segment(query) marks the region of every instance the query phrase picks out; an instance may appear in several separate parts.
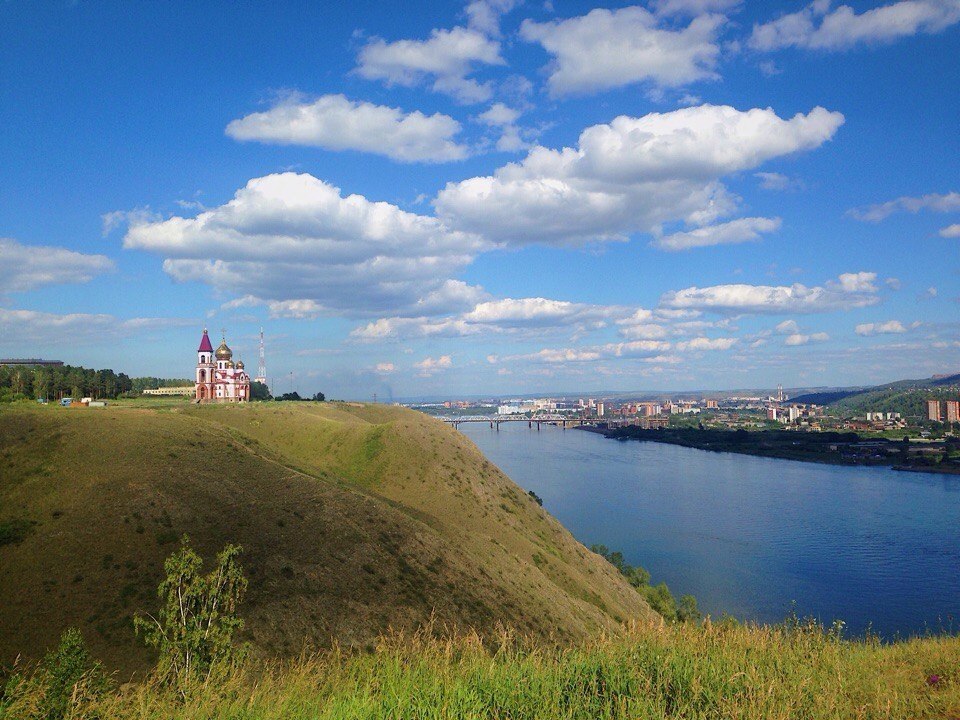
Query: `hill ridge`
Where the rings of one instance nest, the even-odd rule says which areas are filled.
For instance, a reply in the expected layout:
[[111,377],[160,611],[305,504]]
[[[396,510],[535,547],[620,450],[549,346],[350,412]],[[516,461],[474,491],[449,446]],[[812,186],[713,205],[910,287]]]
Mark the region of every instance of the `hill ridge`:
[[583,638],[600,630],[616,633],[624,620],[658,621],[653,612],[609,564],[587,550],[456,431],[413,411],[384,407],[300,404],[253,404],[246,407],[212,407],[67,409],[21,405],[0,409],[0,522],[22,520],[34,524],[22,541],[0,545],[0,596],[10,600],[0,619],[0,664],[19,654],[35,658],[54,643],[63,627],[75,624],[85,631],[95,652],[113,667],[145,667],[151,658],[134,640],[129,618],[135,610],[151,610],[164,559],[184,532],[207,559],[228,541],[243,544],[250,581],[247,637],[261,653],[283,657],[335,642],[364,646],[388,628],[413,629],[433,617],[441,624],[488,631],[500,626],[554,640]]

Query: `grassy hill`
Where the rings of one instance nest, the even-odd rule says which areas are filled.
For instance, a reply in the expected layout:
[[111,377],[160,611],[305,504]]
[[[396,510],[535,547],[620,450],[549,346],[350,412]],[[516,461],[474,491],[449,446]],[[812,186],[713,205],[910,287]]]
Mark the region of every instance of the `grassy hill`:
[[947,400],[960,398],[960,374],[933,379],[904,380],[879,386],[839,399],[830,405],[834,409],[845,414],[860,414],[864,412],[900,412],[906,416],[924,417],[926,413],[926,400],[931,399]]
[[[80,626],[95,656],[121,671],[146,670],[153,658],[134,641],[130,617],[136,609],[153,610],[162,562],[185,531],[208,560],[228,541],[243,543],[249,593],[241,609],[254,656],[209,685],[173,689],[147,674],[139,684],[115,684],[99,697],[75,693],[69,717],[133,718],[357,718],[590,718],[738,718],[743,719],[960,718],[960,636],[925,637],[886,645],[872,639],[847,640],[810,622],[771,627],[721,622],[662,624],[611,565],[583,547],[454,430],[414,412],[379,406],[286,403],[202,408],[167,400],[94,410],[11,406],[0,410],[0,666],[19,654],[36,659],[67,626]],[[44,683],[0,695],[0,719],[37,717]]]
[[792,398],[792,402],[809,403],[829,406],[832,410],[846,415],[859,414],[866,412],[899,412],[906,416],[926,416],[926,399],[956,399],[960,394],[960,373],[943,377],[920,379],[907,379],[872,387],[858,388],[840,388],[827,391],[808,393]]
[[288,657],[335,642],[364,648],[389,628],[411,630],[432,619],[438,625],[491,633],[501,626],[538,638],[568,641],[615,629],[627,619],[654,620],[654,614],[611,565],[587,550],[455,430],[412,411],[389,407],[342,404],[272,403],[235,407],[158,403],[156,407],[63,408],[16,405],[0,408],[0,661],[41,655],[68,625],[81,628],[95,654],[112,668],[143,669],[153,658],[133,637],[131,617],[136,610],[154,610],[163,561],[185,532],[207,560],[227,542],[242,543],[250,588],[244,607],[245,637],[261,655]]

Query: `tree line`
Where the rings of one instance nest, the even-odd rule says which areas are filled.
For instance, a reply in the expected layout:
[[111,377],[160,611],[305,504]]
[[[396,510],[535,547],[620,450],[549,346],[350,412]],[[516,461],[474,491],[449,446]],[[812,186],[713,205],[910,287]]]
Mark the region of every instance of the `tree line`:
[[[192,386],[195,381],[186,378],[130,377],[124,373],[116,373],[110,369],[95,370],[76,366],[0,366],[0,402],[36,399],[58,400],[62,397],[108,399],[139,396],[144,390],[154,388]],[[273,397],[265,384],[251,381],[251,400],[324,401],[326,396],[321,392],[303,398],[296,391]]]
[[115,398],[134,391],[134,380],[124,373],[116,373],[110,369],[97,370],[68,365],[59,367],[39,366],[0,366],[0,402],[36,398],[54,399],[62,397],[76,397]]

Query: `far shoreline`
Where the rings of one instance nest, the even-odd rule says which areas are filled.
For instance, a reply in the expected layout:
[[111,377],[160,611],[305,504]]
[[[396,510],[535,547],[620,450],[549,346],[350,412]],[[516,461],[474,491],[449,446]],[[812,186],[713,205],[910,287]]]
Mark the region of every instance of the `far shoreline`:
[[[843,446],[854,447],[859,443],[868,443],[872,440],[856,436],[858,440],[833,441],[829,435],[826,439],[814,437],[818,442],[805,443],[803,447],[806,452],[799,451],[795,445],[787,445],[786,442],[797,442],[795,433],[791,433],[788,441],[768,442],[778,431],[744,431],[748,437],[738,436],[737,443],[731,439],[735,431],[718,431],[687,429],[645,430],[631,426],[612,429],[593,426],[580,426],[576,429],[601,435],[605,438],[620,441],[652,442],[721,453],[727,453],[845,467],[884,467],[895,471],[960,476],[960,467],[904,463],[899,450],[880,456],[839,456],[839,450],[829,450],[817,446]],[[887,442],[888,446],[896,446],[900,443]],[[718,433],[726,436],[716,441]],[[809,440],[808,434],[804,433],[803,440]]]

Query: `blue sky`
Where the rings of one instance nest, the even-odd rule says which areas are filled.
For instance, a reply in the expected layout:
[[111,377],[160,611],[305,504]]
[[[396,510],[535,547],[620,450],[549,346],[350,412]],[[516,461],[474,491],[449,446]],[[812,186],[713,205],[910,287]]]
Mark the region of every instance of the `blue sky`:
[[725,388],[862,384],[960,370],[960,0],[760,2],[729,0],[650,0],[646,4],[475,0],[462,3],[210,3],[10,2],[0,6],[0,355],[51,357],[140,375],[190,376],[201,329],[225,330],[232,347],[254,368],[257,331],[264,326],[273,388],[353,398],[646,389]]

